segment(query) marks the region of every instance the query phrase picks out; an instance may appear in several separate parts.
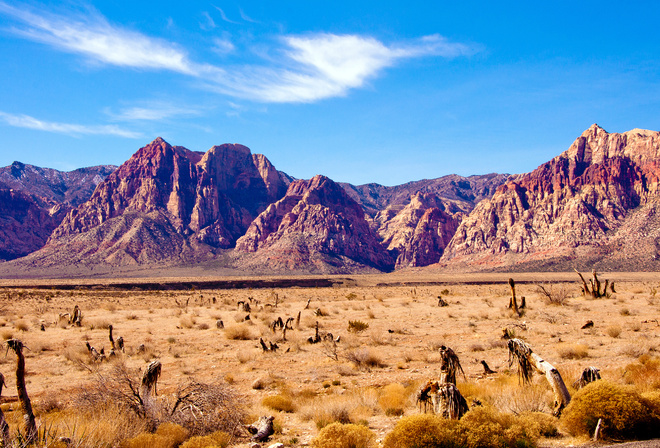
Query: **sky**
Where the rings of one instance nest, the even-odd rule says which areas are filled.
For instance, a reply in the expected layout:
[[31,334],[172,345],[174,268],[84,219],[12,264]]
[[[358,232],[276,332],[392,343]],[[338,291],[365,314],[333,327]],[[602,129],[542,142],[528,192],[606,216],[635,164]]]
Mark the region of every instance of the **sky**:
[[322,174],[336,181],[392,185],[450,174],[525,173],[564,151],[593,122],[610,132],[623,132],[636,128],[660,130],[660,34],[657,29],[660,1],[565,1],[544,2],[440,1],[223,1],[81,1],[23,2],[0,0],[0,167],[17,161],[62,170],[104,164],[119,165],[159,135],[171,144],[202,152],[222,143],[240,143],[269,158],[276,168],[300,179]]

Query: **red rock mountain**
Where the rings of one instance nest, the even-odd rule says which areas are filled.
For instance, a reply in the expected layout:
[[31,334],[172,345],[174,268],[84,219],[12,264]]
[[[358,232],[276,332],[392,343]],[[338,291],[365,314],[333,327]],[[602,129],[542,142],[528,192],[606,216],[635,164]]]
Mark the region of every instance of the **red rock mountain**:
[[284,197],[271,205],[254,220],[244,236],[239,239],[236,246],[237,251],[256,254],[248,264],[275,269],[300,270],[328,272],[340,272],[347,267],[363,265],[382,270],[391,270],[394,261],[381,245],[377,237],[365,219],[363,210],[358,203],[351,199],[341,186],[326,177],[318,175],[309,180],[297,180],[291,183]]
[[656,246],[660,241],[658,194],[660,174],[660,133],[637,129],[623,133],[609,133],[593,124],[563,153],[530,173],[517,176],[498,188],[493,197],[480,203],[461,223],[442,258],[443,263],[465,262],[479,268],[516,266],[515,269],[565,269],[582,264],[621,269],[655,269],[658,256]]
[[120,217],[129,212],[136,212],[148,215],[152,213],[164,213],[174,233],[185,237],[192,235],[201,242],[213,247],[228,248],[243,234],[255,216],[269,204],[283,195],[289,182],[287,176],[277,171],[264,156],[251,154],[249,149],[241,145],[229,145],[215,146],[205,153],[191,151],[183,147],[171,145],[159,138],[138,151],[102,183],[87,202],[69,213],[52,235],[51,240],[55,241],[64,237],[89,231],[112,219]]
[[0,260],[9,260],[27,255],[43,246],[52,232],[71,208],[85,202],[91,195],[96,186],[117,167],[111,166],[98,166],[66,172],[15,162],[11,166],[0,168]]

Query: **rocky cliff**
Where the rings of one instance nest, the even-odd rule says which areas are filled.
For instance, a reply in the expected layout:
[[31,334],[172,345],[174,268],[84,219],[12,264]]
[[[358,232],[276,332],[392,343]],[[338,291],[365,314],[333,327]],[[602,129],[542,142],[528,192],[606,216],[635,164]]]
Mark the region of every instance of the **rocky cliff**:
[[[517,176],[498,188],[492,198],[482,202],[461,223],[442,258],[445,263],[466,262],[480,267],[521,266],[527,264],[531,267],[551,266],[555,260],[563,269],[582,260],[602,262],[607,258],[627,259],[626,265],[652,263],[653,254],[646,261],[638,259],[635,254],[619,243],[632,237],[636,240],[647,238],[654,249],[656,229],[646,229],[645,224],[655,212],[660,173],[660,133],[637,129],[623,133],[609,133],[594,124],[577,138],[568,150],[530,173]],[[635,222],[629,220],[634,216],[638,217]]]
[[270,203],[283,195],[288,183],[287,178],[279,173],[265,157],[251,154],[249,149],[241,145],[229,145],[215,146],[205,153],[191,151],[183,147],[171,145],[159,138],[138,151],[102,183],[87,202],[69,213],[58,228],[53,233],[51,239],[56,240],[66,236],[86,232],[111,219],[119,217],[128,212],[152,213],[166,211],[174,233],[186,236],[193,235],[200,241],[213,247],[227,248],[233,245],[238,237],[242,235],[256,215]]
[[343,272],[347,267],[362,265],[389,271],[393,266],[393,260],[381,245],[365,219],[363,209],[336,183],[324,176],[316,176],[309,180],[298,180],[291,183],[284,197],[271,205],[254,220],[244,236],[239,239],[236,246],[237,251],[255,253],[248,264],[275,269],[302,270],[328,272]]

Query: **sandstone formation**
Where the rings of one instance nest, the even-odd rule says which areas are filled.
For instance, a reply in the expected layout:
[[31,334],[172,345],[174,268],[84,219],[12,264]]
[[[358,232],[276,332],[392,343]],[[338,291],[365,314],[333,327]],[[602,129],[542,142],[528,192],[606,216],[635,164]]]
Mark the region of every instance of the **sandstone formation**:
[[396,258],[396,267],[417,266],[424,266],[438,262],[445,248],[454,234],[463,215],[454,203],[449,201],[447,205],[436,195],[431,193],[416,193],[407,204],[397,214],[391,206],[381,212],[376,216],[375,221],[381,223],[378,233],[384,245]]
[[244,236],[239,239],[236,246],[237,251],[256,253],[251,263],[276,269],[284,268],[292,270],[304,269],[325,272],[332,271],[332,265],[339,271],[350,265],[365,265],[381,270],[390,270],[393,266],[393,261],[381,245],[365,219],[363,209],[337,184],[326,177],[318,175],[309,180],[297,180],[291,183],[284,197],[271,205],[254,220]]
[[656,255],[648,254],[646,259],[640,259],[638,254],[624,246],[623,241],[644,239],[655,250],[656,228],[646,228],[647,223],[655,220],[660,174],[660,133],[637,129],[623,133],[609,133],[594,124],[588,129],[563,153],[530,173],[517,176],[497,189],[493,197],[480,203],[469,216],[463,220],[441,260],[446,263],[466,262],[481,268],[516,265],[516,268],[549,266],[556,262],[564,270],[584,259],[603,263],[604,259],[628,260],[627,265],[648,266]]
[[264,156],[251,154],[249,149],[241,145],[228,144],[214,147],[205,153],[191,151],[183,147],[171,145],[159,138],[138,151],[102,183],[87,202],[69,213],[52,235],[52,241],[68,236],[89,231],[114,218],[120,218],[129,212],[137,212],[146,214],[168,212],[163,215],[170,223],[167,233],[186,237],[191,236],[212,247],[225,248],[231,247],[239,236],[243,234],[255,216],[271,202],[282,196],[286,190],[288,178],[276,170]]

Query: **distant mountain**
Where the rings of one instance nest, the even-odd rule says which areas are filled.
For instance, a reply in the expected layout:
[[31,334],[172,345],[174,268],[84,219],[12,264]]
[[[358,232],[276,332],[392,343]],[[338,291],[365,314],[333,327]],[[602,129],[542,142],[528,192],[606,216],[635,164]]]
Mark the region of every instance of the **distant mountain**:
[[577,138],[568,150],[529,173],[516,176],[497,189],[493,197],[480,203],[460,224],[441,261],[447,264],[466,263],[476,268],[527,269],[567,269],[578,266],[623,270],[660,269],[660,186],[660,133],[637,129],[623,133],[609,133],[594,124]]
[[104,165],[78,169],[66,172],[48,168],[43,168],[19,162],[14,162],[9,166],[0,168],[0,182],[15,190],[21,191],[30,196],[42,207],[46,208],[62,204],[75,207],[88,200],[96,187],[100,183],[112,172],[118,167],[111,165]]
[[[584,132],[568,150],[529,173],[516,175],[496,174],[466,177],[453,175],[396,186],[338,184],[323,175],[299,181],[275,169],[268,159],[239,144],[215,146],[205,153],[170,145],[160,138],[140,149],[118,169],[95,167],[64,174],[17,163],[0,171],[12,183],[0,182],[0,256],[6,260],[27,255],[0,265],[0,275],[22,275],[32,269],[41,275],[49,269],[86,269],[87,274],[98,268],[110,276],[116,266],[125,269],[184,265],[251,273],[341,273],[383,271],[433,265],[437,269],[500,270],[562,270],[573,269],[659,270],[660,262],[660,132],[637,130],[612,135],[595,125]],[[83,192],[90,192],[96,182],[97,187],[86,201]]]
[[0,260],[9,260],[24,256],[42,247],[46,242],[51,233],[59,224],[69,209],[86,201],[100,182],[117,167],[109,165],[78,169],[70,172],[64,172],[15,162],[11,165],[0,169]]

